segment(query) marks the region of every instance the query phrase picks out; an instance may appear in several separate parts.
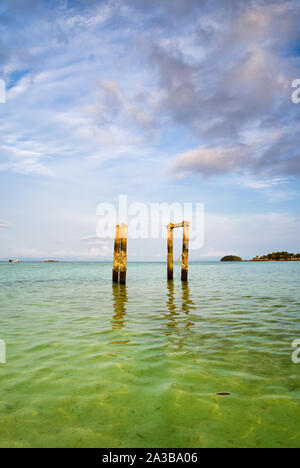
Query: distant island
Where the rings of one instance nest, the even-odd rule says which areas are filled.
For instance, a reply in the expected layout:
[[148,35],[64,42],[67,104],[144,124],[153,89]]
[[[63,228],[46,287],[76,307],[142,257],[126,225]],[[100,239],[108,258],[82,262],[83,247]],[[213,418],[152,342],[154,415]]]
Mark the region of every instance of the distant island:
[[226,256],[221,259],[221,262],[240,262],[243,260],[240,257],[232,255],[228,255],[230,256]]
[[300,261],[300,253],[296,254],[285,252],[276,252],[262,256],[256,256],[256,257],[251,260],[253,261],[257,261],[261,262],[266,261]]

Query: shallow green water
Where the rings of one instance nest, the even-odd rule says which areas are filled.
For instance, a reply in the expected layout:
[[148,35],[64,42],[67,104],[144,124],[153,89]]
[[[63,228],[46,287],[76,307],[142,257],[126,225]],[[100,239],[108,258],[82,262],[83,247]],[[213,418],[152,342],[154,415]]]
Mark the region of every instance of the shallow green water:
[[[165,281],[166,264],[129,264],[127,287],[111,286],[111,264],[49,264],[30,263],[12,265],[0,263],[0,338],[7,342],[7,364],[0,366],[0,447],[281,447],[300,447],[300,366],[292,363],[292,341],[300,338],[300,263],[249,263],[237,264],[195,263],[190,265],[190,280],[188,285],[181,285],[179,267],[174,282]],[[215,396],[224,391],[230,396]]]

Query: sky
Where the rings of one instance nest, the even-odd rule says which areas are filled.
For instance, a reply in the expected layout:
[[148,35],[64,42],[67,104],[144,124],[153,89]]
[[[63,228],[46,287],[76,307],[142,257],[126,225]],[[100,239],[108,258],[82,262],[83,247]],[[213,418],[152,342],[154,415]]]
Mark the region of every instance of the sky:
[[[27,260],[51,258],[66,260],[108,261],[112,259],[113,238],[101,239],[96,235],[98,205],[102,203],[117,203],[120,194],[128,195],[128,203],[204,203],[204,246],[191,250],[191,260],[214,260],[228,254],[239,255],[245,259],[275,251],[300,252],[299,202],[300,184],[299,126],[300,106],[292,102],[292,82],[300,77],[300,3],[292,0],[122,0],[2,0],[0,6],[0,78],[6,84],[6,103],[0,103],[0,259],[17,258]],[[165,239],[128,239],[128,261],[157,261],[166,259]],[[180,255],[180,239],[176,244],[175,255]]]

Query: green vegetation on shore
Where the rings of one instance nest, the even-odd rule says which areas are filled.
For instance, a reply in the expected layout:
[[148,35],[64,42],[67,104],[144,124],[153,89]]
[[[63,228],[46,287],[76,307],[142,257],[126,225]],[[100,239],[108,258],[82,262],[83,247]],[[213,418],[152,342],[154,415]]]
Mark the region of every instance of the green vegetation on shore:
[[275,252],[259,257],[260,256],[254,257],[252,261],[300,261],[300,252],[299,254],[295,254],[286,252]]

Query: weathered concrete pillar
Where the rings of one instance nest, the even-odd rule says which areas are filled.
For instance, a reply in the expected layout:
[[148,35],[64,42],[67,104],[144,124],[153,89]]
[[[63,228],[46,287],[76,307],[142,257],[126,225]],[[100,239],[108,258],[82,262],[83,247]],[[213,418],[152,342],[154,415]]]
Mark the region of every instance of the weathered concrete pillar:
[[116,229],[114,245],[114,250],[113,267],[112,280],[117,283],[119,279],[119,274],[120,254],[120,247],[121,243],[120,238],[120,226],[118,225],[117,224]]
[[121,243],[120,264],[120,284],[124,284],[126,283],[127,263],[127,225],[125,224],[121,224],[120,231]]
[[181,280],[183,281],[187,281],[188,279],[188,264],[189,244],[189,229],[190,223],[186,221],[183,221],[183,244],[182,259],[182,263]]
[[173,280],[173,224],[171,223],[167,226],[168,232],[168,241],[167,248],[168,246],[167,261],[167,279],[169,280]]

